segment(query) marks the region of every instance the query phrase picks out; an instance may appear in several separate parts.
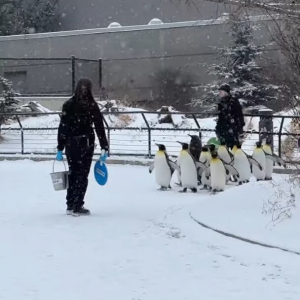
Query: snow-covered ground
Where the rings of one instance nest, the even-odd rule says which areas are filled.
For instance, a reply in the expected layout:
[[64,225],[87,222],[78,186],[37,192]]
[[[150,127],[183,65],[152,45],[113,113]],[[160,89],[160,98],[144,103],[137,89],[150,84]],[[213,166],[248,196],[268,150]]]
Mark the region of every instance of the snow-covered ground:
[[[223,236],[202,227],[192,220],[190,215],[214,227],[250,238],[300,250],[299,234],[300,222],[298,207],[294,217],[279,224],[275,227],[266,227],[270,220],[270,215],[261,215],[263,202],[278,190],[269,183],[251,183],[241,187],[231,187],[222,194],[212,196],[203,191],[196,194],[180,194],[177,187],[168,192],[158,192],[154,178],[145,167],[109,166],[110,175],[108,184],[104,187],[97,186],[91,175],[86,204],[92,211],[92,216],[76,218],[65,215],[65,192],[53,192],[49,173],[52,169],[52,162],[37,163],[30,161],[14,162],[2,161],[0,165],[0,208],[0,299],[11,300],[21,299],[28,300],[102,299],[145,300],[217,300],[221,299],[242,300],[262,299],[267,300],[300,299],[300,256],[243,242]],[[275,181],[287,185],[282,177],[275,176]]]

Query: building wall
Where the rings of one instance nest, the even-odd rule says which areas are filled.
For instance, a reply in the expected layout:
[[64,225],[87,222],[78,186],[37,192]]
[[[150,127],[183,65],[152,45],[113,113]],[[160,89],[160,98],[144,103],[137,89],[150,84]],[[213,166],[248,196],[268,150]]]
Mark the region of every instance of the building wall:
[[122,26],[139,25],[144,25],[149,23],[152,18],[160,18],[164,23],[190,21],[205,19],[215,18],[221,15],[225,10],[224,6],[220,4],[204,1],[199,1],[198,6],[188,5],[182,0],[106,0],[60,0],[60,5],[59,9],[61,26],[61,30],[72,30],[94,28],[101,28],[108,27],[111,22],[119,22]]
[[[217,62],[217,56],[213,47],[229,46],[228,25],[221,19],[212,23],[208,21],[189,22],[155,26],[141,26],[125,27],[117,29],[95,29],[89,30],[9,37],[0,37],[0,58],[68,58],[72,55],[82,58],[97,60],[103,58],[103,84],[106,88],[110,98],[135,101],[140,100],[153,100],[158,98],[160,94],[159,88],[161,81],[160,73],[168,70],[179,73],[177,80],[183,80],[186,76],[190,77],[189,86],[198,86],[214,80],[208,76],[206,64]],[[0,73],[6,72],[19,71],[16,77],[24,76],[23,72],[27,72],[27,93],[36,94],[45,93],[49,94],[53,93],[64,94],[71,93],[71,67],[70,63],[59,64],[55,67],[48,62],[40,63],[40,66],[16,66],[16,62],[7,61],[0,59]],[[95,93],[99,92],[98,85],[99,77],[97,63],[83,63],[75,65],[79,77],[89,76],[94,81]],[[265,26],[261,26],[261,29],[255,32],[255,43],[260,44],[266,44],[268,37],[268,32]],[[268,56],[270,57],[276,54],[273,50]],[[200,91],[194,97],[201,97]]]

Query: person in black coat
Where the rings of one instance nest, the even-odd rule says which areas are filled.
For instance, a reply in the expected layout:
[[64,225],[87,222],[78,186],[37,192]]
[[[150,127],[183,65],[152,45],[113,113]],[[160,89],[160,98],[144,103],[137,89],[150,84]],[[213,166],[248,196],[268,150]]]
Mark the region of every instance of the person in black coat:
[[97,104],[92,95],[92,82],[88,79],[81,79],[78,83],[73,97],[64,103],[62,110],[62,115],[58,131],[57,160],[63,160],[62,151],[65,150],[69,167],[69,186],[67,192],[67,214],[72,214],[75,216],[90,214],[90,211],[84,207],[84,199],[88,184],[88,176],[89,174],[95,147],[95,136],[93,128],[93,123],[95,128],[100,144],[102,150],[100,160],[105,161],[108,151],[108,144],[103,121],[103,117]]
[[243,133],[243,128],[245,125],[242,107],[238,99],[232,96],[230,92],[230,86],[227,84],[222,84],[219,89],[219,93],[220,101],[218,104],[218,111],[219,111],[217,124],[216,127],[216,134],[220,142],[225,142],[228,148],[233,148],[233,146],[239,142],[239,138]]

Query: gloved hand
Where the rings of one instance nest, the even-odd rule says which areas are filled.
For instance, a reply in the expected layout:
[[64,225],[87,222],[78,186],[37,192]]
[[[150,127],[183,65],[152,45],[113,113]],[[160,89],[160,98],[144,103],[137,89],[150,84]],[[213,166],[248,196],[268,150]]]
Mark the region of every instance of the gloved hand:
[[100,161],[103,162],[105,162],[107,158],[108,154],[106,150],[104,149],[102,149],[100,157]]
[[56,160],[58,161],[62,161],[63,159],[63,155],[62,151],[57,151]]

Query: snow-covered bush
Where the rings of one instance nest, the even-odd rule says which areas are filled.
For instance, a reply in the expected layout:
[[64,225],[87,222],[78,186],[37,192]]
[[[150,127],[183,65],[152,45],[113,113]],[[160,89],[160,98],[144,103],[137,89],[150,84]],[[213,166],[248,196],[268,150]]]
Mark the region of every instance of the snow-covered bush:
[[15,111],[17,109],[19,102],[16,98],[15,100],[15,95],[12,87],[12,83],[3,77],[0,76],[0,91],[2,91],[2,93],[0,93],[0,126],[6,121],[6,117],[5,116],[1,116],[1,113],[11,113]]
[[[232,89],[232,94],[240,99],[244,106],[250,106],[264,103],[275,98],[275,94],[279,89],[279,87],[270,83],[266,77],[262,75],[263,69],[259,66],[258,61],[262,56],[265,46],[258,46],[253,43],[253,32],[258,28],[255,24],[249,21],[249,17],[239,15],[234,13],[229,16],[229,23],[230,29],[229,36],[232,42],[232,46],[217,49],[220,55],[221,63],[208,66],[208,73],[216,77],[218,82],[222,83],[225,82],[229,83]],[[215,103],[215,99],[218,94],[218,84],[213,83],[202,86],[205,92],[203,99],[194,101],[196,105],[209,103],[211,104]]]

